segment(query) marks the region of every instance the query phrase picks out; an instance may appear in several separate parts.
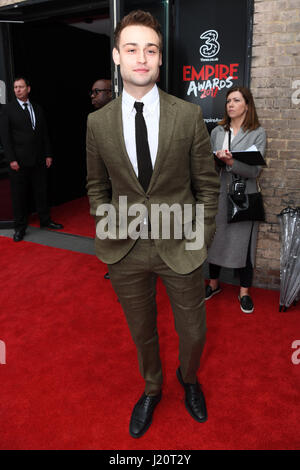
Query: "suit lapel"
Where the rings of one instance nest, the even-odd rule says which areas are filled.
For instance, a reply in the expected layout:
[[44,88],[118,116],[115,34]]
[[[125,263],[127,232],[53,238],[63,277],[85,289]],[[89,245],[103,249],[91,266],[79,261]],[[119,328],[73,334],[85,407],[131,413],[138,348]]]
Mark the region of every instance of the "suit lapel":
[[[245,136],[245,132],[244,132],[241,127],[238,132],[233,139],[231,135],[231,150],[233,150],[234,151],[244,137]],[[225,132],[224,128],[222,128],[222,132],[219,132],[217,136],[216,143],[216,150],[219,150],[223,148],[223,145],[225,136]],[[228,148],[228,145],[225,147]]]
[[163,92],[159,88],[160,100],[160,113],[159,130],[158,149],[155,163],[152,176],[150,182],[148,191],[151,190],[160,172],[160,170],[167,154],[171,139],[173,134],[176,114],[176,107],[175,102],[170,99],[170,96]]
[[219,150],[223,148],[223,144],[225,136],[225,131],[223,127],[221,128],[221,132],[218,132],[216,141],[215,146],[215,151]]
[[31,106],[32,105],[35,116],[35,130],[36,130],[40,121],[40,114],[38,106],[34,103],[31,102]]
[[115,135],[118,148],[121,150],[121,156],[131,178],[133,178],[135,183],[139,186],[142,191],[144,191],[138,179],[134,170],[127,152],[123,131],[122,108],[122,95],[121,95],[109,105],[111,110],[111,120],[109,124],[110,128],[116,129],[116,135]]
[[[32,127],[31,121],[29,117],[26,113],[24,109],[16,99],[15,101],[15,105],[17,112],[21,114],[23,116],[24,120],[26,123],[27,127],[33,130]],[[32,103],[31,104],[34,110],[35,114],[36,121],[37,123],[37,117],[36,110]]]
[[234,140],[232,142],[232,150],[236,149],[239,144],[244,137],[245,135],[245,133],[241,127],[238,132],[234,138]]

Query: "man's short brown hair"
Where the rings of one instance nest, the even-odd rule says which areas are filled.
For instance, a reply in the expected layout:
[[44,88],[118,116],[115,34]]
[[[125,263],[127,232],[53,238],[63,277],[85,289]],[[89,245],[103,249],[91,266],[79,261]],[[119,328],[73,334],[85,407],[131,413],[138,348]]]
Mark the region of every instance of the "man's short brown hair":
[[119,52],[119,45],[120,35],[123,29],[129,26],[137,25],[144,26],[151,28],[156,32],[159,38],[159,50],[162,51],[163,45],[163,38],[162,34],[161,27],[157,19],[149,12],[144,11],[140,10],[136,10],[129,13],[129,14],[122,18],[120,22],[118,23],[114,32],[114,46]]

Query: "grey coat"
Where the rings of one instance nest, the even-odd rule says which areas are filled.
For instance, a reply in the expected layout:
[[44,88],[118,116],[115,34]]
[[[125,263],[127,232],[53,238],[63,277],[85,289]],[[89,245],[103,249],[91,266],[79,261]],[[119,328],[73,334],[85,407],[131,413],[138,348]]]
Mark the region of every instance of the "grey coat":
[[[247,253],[250,239],[251,239],[251,260],[253,267],[255,264],[255,258],[258,227],[258,222],[247,221],[230,224],[227,223],[227,185],[231,180],[231,175],[235,174],[247,179],[246,182],[246,193],[250,193],[257,192],[257,186],[256,179],[261,170],[261,166],[251,166],[235,160],[232,167],[227,166],[221,169],[220,174],[221,185],[219,198],[218,211],[216,219],[216,232],[212,243],[208,252],[208,262],[221,266],[231,268],[240,268],[246,266]],[[231,151],[242,151],[246,150],[254,144],[263,156],[265,152],[266,142],[266,136],[264,128],[260,127],[253,131],[244,132],[241,128],[232,141],[231,146]],[[225,131],[223,127],[219,125],[211,132],[211,142],[213,151],[222,150],[225,136]]]

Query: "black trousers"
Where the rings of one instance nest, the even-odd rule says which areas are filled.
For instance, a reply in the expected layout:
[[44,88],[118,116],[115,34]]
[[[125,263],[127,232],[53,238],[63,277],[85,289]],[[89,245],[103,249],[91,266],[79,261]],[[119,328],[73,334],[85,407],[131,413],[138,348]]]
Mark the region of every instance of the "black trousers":
[[[250,252],[251,240],[250,240],[248,248],[247,258],[245,267],[236,269],[238,273],[240,280],[240,286],[243,287],[247,288],[252,286],[253,274],[253,265],[252,267]],[[209,266],[209,275],[210,279],[218,279],[220,275],[221,267],[221,266],[210,263]]]
[[47,170],[45,165],[38,165],[33,167],[20,167],[19,171],[10,170],[11,189],[14,218],[15,230],[21,230],[26,229],[28,223],[29,201],[30,190],[32,187],[36,208],[41,224],[47,224],[50,220],[50,212],[47,197]]

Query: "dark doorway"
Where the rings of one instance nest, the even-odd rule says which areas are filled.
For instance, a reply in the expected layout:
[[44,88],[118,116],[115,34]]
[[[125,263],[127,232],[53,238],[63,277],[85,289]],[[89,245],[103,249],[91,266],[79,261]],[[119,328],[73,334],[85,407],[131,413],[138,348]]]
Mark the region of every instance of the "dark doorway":
[[84,195],[86,182],[85,143],[86,119],[89,112],[93,111],[88,93],[94,81],[99,78],[110,77],[111,62],[110,57],[110,40],[108,36],[73,27],[65,22],[33,22],[22,25],[12,25],[12,45],[15,76],[24,75],[28,78],[31,84],[31,99],[42,105],[46,114],[53,151],[54,163],[49,173],[49,196],[51,205],[56,205]]

